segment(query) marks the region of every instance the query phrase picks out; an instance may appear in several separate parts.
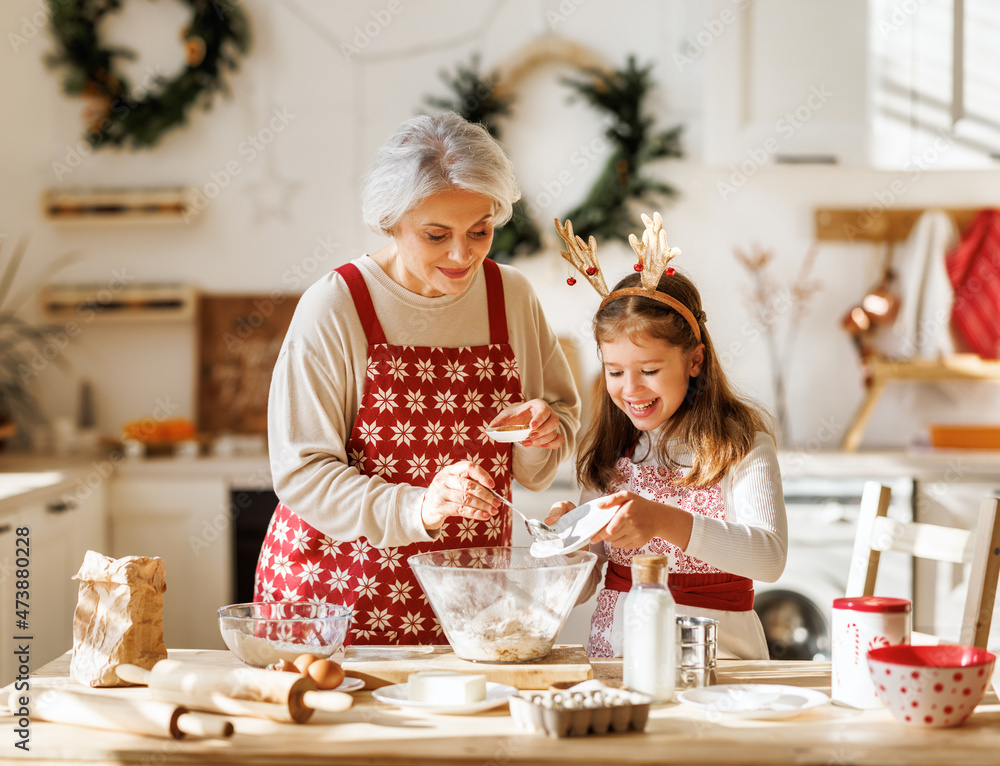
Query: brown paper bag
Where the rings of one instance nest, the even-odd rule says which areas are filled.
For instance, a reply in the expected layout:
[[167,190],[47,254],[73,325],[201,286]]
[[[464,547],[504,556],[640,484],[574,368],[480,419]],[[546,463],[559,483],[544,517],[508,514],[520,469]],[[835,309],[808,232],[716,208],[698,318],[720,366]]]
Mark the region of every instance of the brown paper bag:
[[130,556],[116,560],[88,550],[79,572],[72,578],[80,581],[78,602],[74,615],[73,635],[74,640],[70,671],[71,678],[81,684],[93,687],[120,686],[129,685],[117,678],[115,669],[118,664],[127,663],[150,669],[158,661],[168,656],[163,637],[163,593],[166,589],[164,560],[154,557]]

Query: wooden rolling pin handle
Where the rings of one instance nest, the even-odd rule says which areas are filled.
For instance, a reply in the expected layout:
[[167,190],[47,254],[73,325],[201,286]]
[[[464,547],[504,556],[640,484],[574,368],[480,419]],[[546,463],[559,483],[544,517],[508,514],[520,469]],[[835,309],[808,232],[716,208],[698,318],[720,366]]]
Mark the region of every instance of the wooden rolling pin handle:
[[176,719],[176,726],[183,735],[204,738],[227,738],[233,735],[235,730],[233,723],[227,719],[216,715],[206,713],[186,711]]
[[128,664],[120,664],[116,666],[115,671],[120,680],[130,683],[140,685],[149,685],[151,677],[151,671],[136,665]]
[[302,696],[302,702],[306,707],[327,712],[342,712],[351,708],[353,704],[353,697],[349,694],[343,692],[329,691],[307,691]]

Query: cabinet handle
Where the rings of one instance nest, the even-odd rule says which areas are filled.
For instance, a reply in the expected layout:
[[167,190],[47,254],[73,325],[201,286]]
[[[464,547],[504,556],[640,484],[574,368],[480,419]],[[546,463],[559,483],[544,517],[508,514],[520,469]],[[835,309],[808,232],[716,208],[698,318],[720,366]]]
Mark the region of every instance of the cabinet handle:
[[49,504],[46,509],[48,513],[61,513],[74,510],[78,507],[77,503],[71,500],[61,501]]

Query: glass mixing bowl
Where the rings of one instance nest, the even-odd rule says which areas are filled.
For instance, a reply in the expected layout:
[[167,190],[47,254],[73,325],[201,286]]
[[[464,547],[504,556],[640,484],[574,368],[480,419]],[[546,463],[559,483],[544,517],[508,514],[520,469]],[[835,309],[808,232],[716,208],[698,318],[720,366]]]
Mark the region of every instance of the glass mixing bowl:
[[408,561],[433,609],[455,654],[462,659],[476,662],[507,663],[540,661],[546,657],[589,577],[597,557],[588,550],[536,559],[527,548],[505,547],[485,547],[439,551],[410,556]]
[[248,665],[261,668],[276,664],[280,658],[292,662],[301,654],[309,653],[320,659],[328,658],[341,648],[346,637],[352,612],[346,606],[324,603],[300,602],[258,602],[225,606],[218,610],[220,629],[225,643],[235,656]]

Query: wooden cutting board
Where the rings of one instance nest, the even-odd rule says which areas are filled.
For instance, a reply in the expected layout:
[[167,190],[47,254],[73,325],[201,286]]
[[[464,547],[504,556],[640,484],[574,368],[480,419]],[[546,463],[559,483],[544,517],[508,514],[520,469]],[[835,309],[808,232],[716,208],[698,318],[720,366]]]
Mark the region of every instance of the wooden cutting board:
[[450,646],[366,646],[348,647],[342,664],[348,676],[363,679],[368,689],[407,682],[409,675],[417,671],[443,670],[483,674],[488,682],[503,683],[523,690],[547,689],[550,684],[558,682],[578,682],[593,678],[593,671],[582,644],[555,645],[550,655],[540,662],[503,664],[475,663],[457,658]]

